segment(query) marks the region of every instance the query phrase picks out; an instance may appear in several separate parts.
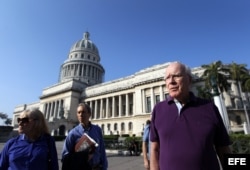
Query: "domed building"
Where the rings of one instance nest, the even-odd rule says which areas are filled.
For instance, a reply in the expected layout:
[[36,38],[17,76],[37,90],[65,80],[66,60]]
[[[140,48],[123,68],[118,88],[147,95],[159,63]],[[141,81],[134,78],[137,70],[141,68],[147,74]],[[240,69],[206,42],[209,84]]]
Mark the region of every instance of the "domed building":
[[71,48],[69,53],[68,58],[61,67],[60,76],[60,82],[64,82],[66,81],[76,79],[74,80],[79,80],[89,86],[97,84],[103,82],[105,70],[104,69],[100,63],[100,58],[99,54],[98,49],[94,43],[89,39],[89,33],[85,31],[83,39],[80,40],[75,43]]
[[17,106],[14,111],[14,115],[13,122],[15,129],[17,125],[16,119],[23,110],[31,108],[38,108],[45,114],[45,118],[48,120],[49,128],[52,134],[57,135],[63,135],[74,126],[78,123],[76,115],[76,108],[78,104],[82,99],[82,94],[87,87],[102,83],[104,79],[105,71],[103,67],[100,63],[100,58],[99,54],[98,49],[94,43],[90,40],[90,36],[89,32],[85,32],[82,39],[76,42],[71,48],[69,52],[68,57],[60,67],[59,79],[58,83],[47,88],[43,89],[39,102]]
[[[97,46],[91,41],[89,32],[85,32],[82,39],[73,44],[69,52],[68,57],[60,67],[59,82],[51,86],[44,88],[38,102],[16,106],[14,112],[12,125],[16,128],[19,127],[16,120],[23,110],[31,108],[39,108],[44,114],[49,126],[52,135],[67,135],[68,131],[78,124],[76,113],[77,106],[81,102],[85,102],[89,104],[92,109],[92,113],[91,122],[99,125],[102,129],[104,135],[116,134],[120,135],[141,136],[146,120],[150,118],[151,111],[156,103],[165,99],[168,94],[165,87],[164,75],[166,66],[170,63],[165,63],[146,68],[135,73],[129,76],[107,82],[104,82],[105,71],[100,62],[101,60]],[[239,100],[240,94],[235,81],[229,81],[233,94],[225,92],[222,95],[225,106],[227,108],[229,120],[223,120],[227,122],[228,128],[235,131],[239,130],[243,130],[242,124],[245,120],[243,106]],[[193,93],[197,93],[197,87],[204,84],[200,78],[204,71],[202,67],[191,68],[194,79],[192,89]]]

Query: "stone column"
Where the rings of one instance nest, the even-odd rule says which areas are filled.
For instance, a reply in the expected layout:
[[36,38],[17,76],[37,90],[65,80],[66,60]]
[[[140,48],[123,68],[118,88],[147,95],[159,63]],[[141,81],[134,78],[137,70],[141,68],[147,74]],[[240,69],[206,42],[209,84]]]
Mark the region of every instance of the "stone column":
[[116,111],[115,106],[115,96],[113,96],[112,99],[112,117],[115,117],[115,109]]
[[56,105],[55,109],[56,107],[55,112],[55,118],[58,118],[59,108],[59,101],[57,99],[56,104]]
[[159,89],[160,87],[160,101],[163,101],[164,99],[164,93],[162,85],[160,85]]
[[94,74],[93,74],[95,81],[97,78],[97,74],[96,73],[97,71],[95,66],[94,69]]
[[119,105],[118,117],[121,117],[122,109],[122,98],[120,94],[119,97],[118,105]]
[[133,103],[132,114],[130,115],[134,115],[135,113],[135,93],[132,93],[133,98],[132,96]]
[[143,89],[141,90],[142,96],[141,95],[142,101],[142,112],[144,113],[146,109],[145,108],[145,90]]
[[[59,111],[60,113],[61,109],[63,109],[62,103],[59,99]],[[64,115],[60,115],[58,116],[59,118],[64,117]]]
[[87,69],[85,68],[85,64],[82,64],[82,76],[85,77],[86,75],[86,70],[85,71],[84,68]]
[[128,116],[129,114],[129,98],[127,93],[126,96],[126,105],[125,116]]
[[48,119],[51,117],[51,102],[49,103],[48,116],[49,114]]
[[155,104],[155,99],[153,86],[150,91],[151,91],[151,108],[150,112],[152,112],[152,110]]
[[89,74],[89,65],[86,65],[86,75],[88,78]]
[[109,111],[109,98],[107,96],[106,101],[106,118],[108,118],[110,114]]
[[104,118],[103,105],[103,99],[100,99],[100,118]]
[[94,119],[94,112],[93,105],[93,101],[89,101],[90,104],[89,104],[92,111],[92,114],[91,119]]
[[48,119],[48,104],[46,103],[43,105],[45,106],[44,109],[45,119]]
[[97,119],[98,116],[96,115],[98,114],[97,111],[97,107],[98,103],[96,99],[94,102],[95,102],[95,112],[94,110],[95,114],[94,112],[95,117],[93,118]]

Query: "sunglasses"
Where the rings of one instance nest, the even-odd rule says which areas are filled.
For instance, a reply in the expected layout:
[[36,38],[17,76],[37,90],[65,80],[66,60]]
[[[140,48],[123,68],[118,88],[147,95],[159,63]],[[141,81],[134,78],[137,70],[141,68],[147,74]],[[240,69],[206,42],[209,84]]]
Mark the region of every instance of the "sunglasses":
[[29,118],[27,117],[23,118],[17,118],[17,122],[20,123],[20,122],[25,123],[29,123]]

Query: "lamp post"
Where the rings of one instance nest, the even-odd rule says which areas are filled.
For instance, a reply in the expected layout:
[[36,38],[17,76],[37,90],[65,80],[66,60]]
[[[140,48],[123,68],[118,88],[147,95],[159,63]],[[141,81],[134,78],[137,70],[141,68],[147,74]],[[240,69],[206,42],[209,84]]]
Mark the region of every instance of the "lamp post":
[[216,78],[214,75],[212,75],[210,81],[210,82],[212,86],[212,93],[215,105],[216,105],[220,113],[223,120],[223,121],[228,133],[229,133],[230,129],[229,119],[228,116],[227,111],[223,102],[221,96],[219,92],[217,83]]

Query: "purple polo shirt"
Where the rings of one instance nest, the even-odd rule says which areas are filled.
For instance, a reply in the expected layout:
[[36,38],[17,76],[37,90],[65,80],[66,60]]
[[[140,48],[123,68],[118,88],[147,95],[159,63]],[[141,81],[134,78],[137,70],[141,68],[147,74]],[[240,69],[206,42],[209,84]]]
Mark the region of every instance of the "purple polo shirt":
[[161,170],[199,170],[203,169],[210,170],[220,170],[214,146],[225,146],[230,145],[230,140],[217,107],[210,101],[209,101],[195,97],[192,92],[190,94],[190,100],[181,110],[179,116],[178,109],[172,97],[170,97],[166,100],[157,104],[153,109],[151,125],[150,138],[151,142],[159,142],[160,147],[159,164]]

